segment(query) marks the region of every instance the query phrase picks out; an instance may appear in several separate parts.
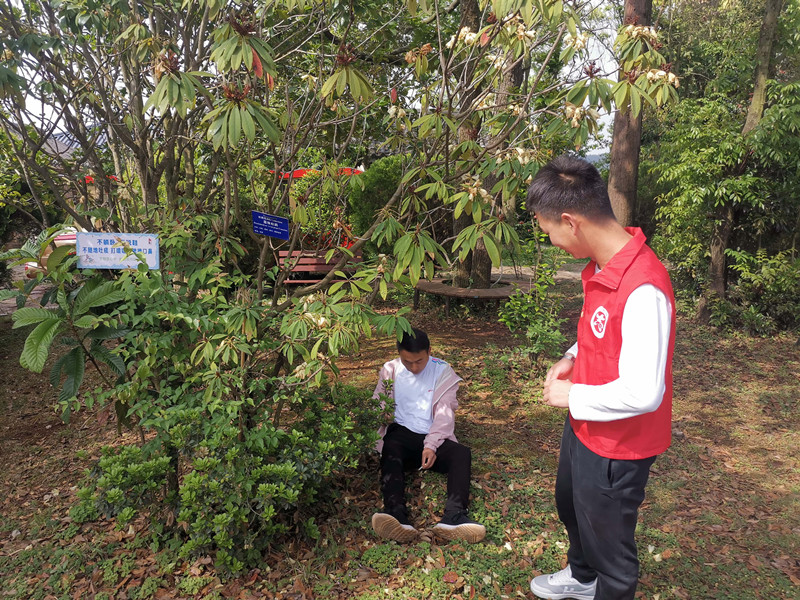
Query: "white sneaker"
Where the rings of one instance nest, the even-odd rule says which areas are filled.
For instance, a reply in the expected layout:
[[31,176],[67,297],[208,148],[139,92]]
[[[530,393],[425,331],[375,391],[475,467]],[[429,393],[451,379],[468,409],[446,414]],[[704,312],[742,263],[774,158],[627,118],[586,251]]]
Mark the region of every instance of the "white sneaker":
[[590,583],[582,583],[572,577],[571,568],[569,563],[566,568],[553,574],[541,575],[534,578],[530,584],[530,589],[537,597],[550,600],[561,600],[565,599],[582,600],[594,600],[596,588],[596,579]]
[[466,511],[460,511],[454,514],[444,516],[440,523],[433,527],[433,533],[438,537],[447,540],[464,540],[470,543],[476,543],[484,539],[487,531],[483,525],[472,520],[468,517]]
[[409,524],[403,524],[395,517],[387,513],[375,513],[372,517],[372,526],[377,535],[383,538],[397,541],[403,543],[412,541],[419,537],[419,531]]

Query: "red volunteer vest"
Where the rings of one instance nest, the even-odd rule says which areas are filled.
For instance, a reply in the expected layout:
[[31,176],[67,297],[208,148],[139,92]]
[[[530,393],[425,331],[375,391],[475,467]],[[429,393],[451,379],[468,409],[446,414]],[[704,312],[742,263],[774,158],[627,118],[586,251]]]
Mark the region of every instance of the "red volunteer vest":
[[582,272],[584,303],[578,326],[578,353],[572,373],[572,381],[577,384],[601,385],[617,379],[619,375],[618,365],[622,342],[621,327],[624,308],[630,294],[641,285],[652,284],[666,295],[672,308],[670,335],[665,380],[665,393],[657,411],[608,422],[582,421],[570,417],[571,423],[577,437],[584,445],[597,454],[608,458],[628,460],[646,458],[662,453],[671,444],[672,382],[672,363],[675,335],[675,302],[671,283],[666,270],[653,251],[645,243],[646,239],[640,228],[625,228],[634,236],[597,274],[595,261],[590,262]]

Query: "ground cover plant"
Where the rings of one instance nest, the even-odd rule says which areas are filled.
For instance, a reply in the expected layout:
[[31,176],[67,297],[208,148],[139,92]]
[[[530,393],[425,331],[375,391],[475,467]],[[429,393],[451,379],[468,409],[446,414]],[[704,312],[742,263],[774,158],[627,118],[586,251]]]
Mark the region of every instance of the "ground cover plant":
[[[117,437],[115,425],[88,414],[66,426],[51,409],[57,393],[43,376],[19,369],[17,360],[27,331],[12,328],[9,317],[0,317],[0,387],[3,404],[0,483],[5,491],[0,528],[0,594],[9,598],[354,598],[473,598],[532,597],[526,588],[530,576],[563,566],[567,542],[554,510],[553,487],[563,413],[540,404],[540,376],[513,351],[521,344],[489,313],[444,319],[436,303],[425,301],[413,321],[433,333],[434,352],[450,361],[465,379],[457,435],[473,448],[473,515],[487,525],[487,539],[479,545],[441,544],[427,536],[411,546],[381,542],[369,529],[369,517],[379,505],[377,458],[367,456],[359,468],[343,472],[320,497],[313,510],[317,532],[276,539],[257,566],[231,579],[216,569],[210,555],[181,560],[170,548],[157,548],[147,522],[140,517],[121,527],[107,520],[79,524],[69,510],[74,506],[81,472],[95,465],[102,445],[136,443],[133,433]],[[754,338],[729,334],[679,318],[678,325],[673,447],[656,462],[640,518],[639,545],[642,566],[640,598],[796,598],[800,583],[800,433],[800,352],[789,337]],[[341,379],[363,389],[372,389],[380,365],[394,351],[391,339],[376,336],[341,364]],[[412,479],[410,509],[419,527],[436,524],[443,501],[443,481],[433,472]],[[579,308],[579,287],[574,279],[558,282],[565,316],[573,321]]]

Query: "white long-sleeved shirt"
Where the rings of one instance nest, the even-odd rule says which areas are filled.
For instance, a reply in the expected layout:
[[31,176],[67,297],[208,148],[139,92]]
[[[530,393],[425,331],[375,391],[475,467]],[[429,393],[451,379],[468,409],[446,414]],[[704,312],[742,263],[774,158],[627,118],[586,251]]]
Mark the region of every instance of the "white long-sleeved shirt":
[[[576,384],[571,387],[569,395],[569,410],[574,419],[589,421],[610,421],[623,419],[654,411],[660,406],[665,389],[665,375],[670,335],[672,308],[666,295],[653,285],[645,284],[633,291],[626,301],[621,325],[622,341],[619,362],[619,376],[616,380],[600,385]],[[580,350],[576,342],[567,352],[577,357]]]

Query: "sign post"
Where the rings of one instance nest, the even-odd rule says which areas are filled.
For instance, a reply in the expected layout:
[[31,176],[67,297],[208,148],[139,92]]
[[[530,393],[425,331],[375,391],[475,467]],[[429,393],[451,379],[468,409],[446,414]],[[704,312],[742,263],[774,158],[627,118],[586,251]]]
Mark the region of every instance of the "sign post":
[[254,233],[289,241],[289,219],[252,210],[253,229]]

